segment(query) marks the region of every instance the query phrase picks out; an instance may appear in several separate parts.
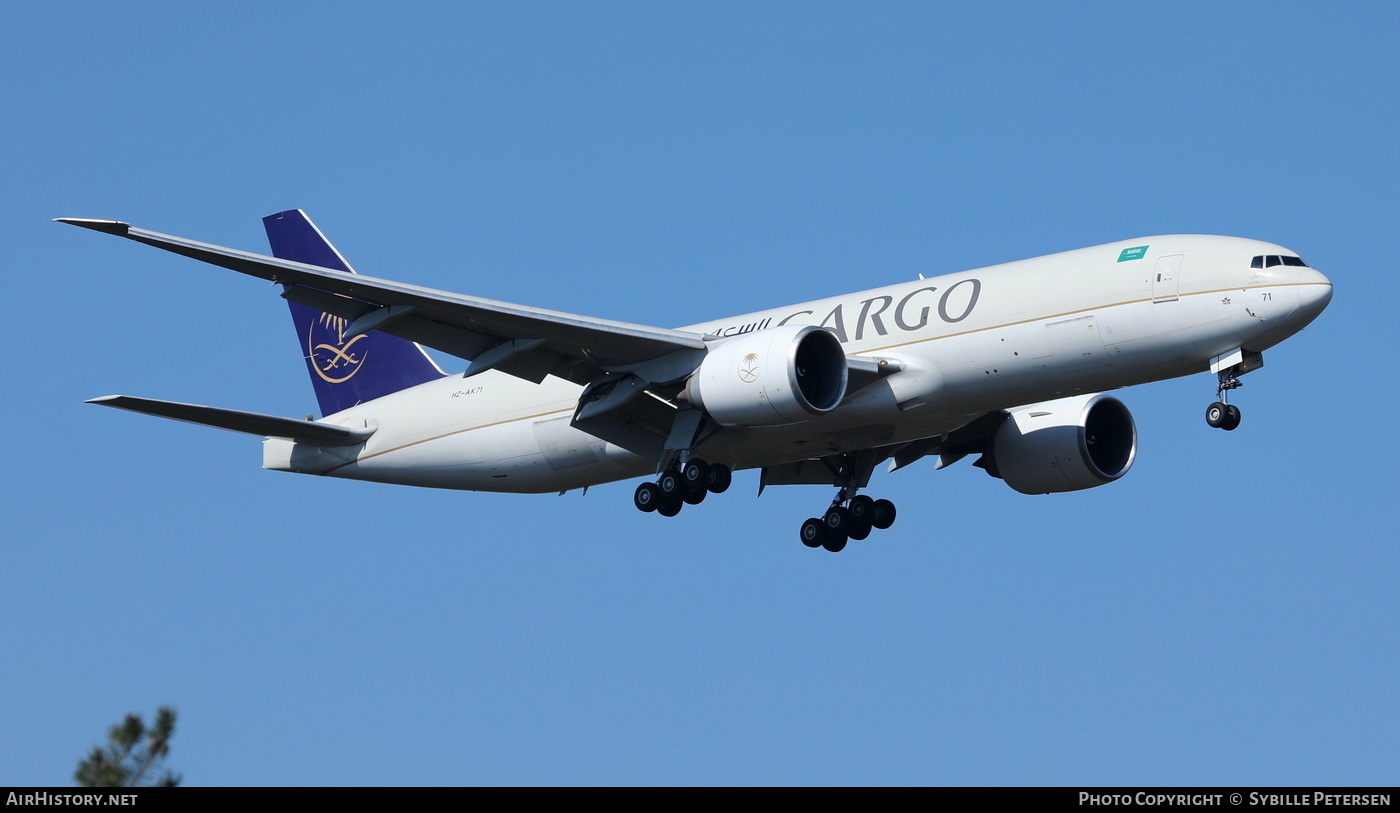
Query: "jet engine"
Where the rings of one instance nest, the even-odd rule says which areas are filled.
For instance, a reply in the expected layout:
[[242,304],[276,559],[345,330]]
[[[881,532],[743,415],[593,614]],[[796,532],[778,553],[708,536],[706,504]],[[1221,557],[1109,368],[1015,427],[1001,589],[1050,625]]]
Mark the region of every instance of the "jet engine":
[[686,396],[723,427],[774,426],[799,422],[834,409],[845,397],[848,374],[845,353],[834,333],[808,324],[773,327],[738,336],[713,346],[687,383]]
[[1018,492],[1029,494],[1059,493],[1096,487],[1116,480],[1130,469],[1135,459],[1137,440],[1135,424],[1129,410],[1117,399],[1101,394],[1090,394],[1035,404],[1010,410],[1007,418],[996,430],[984,466]]

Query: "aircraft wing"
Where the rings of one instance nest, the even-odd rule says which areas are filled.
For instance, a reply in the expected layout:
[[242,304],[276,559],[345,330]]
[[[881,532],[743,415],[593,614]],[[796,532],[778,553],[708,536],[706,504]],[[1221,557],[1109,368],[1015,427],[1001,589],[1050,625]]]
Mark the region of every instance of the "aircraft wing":
[[351,321],[346,337],[377,329],[472,361],[467,376],[495,368],[537,383],[550,373],[584,384],[597,378],[600,372],[624,372],[679,351],[678,360],[706,347],[702,335],[690,332],[632,324],[501,302],[299,263],[140,229],[119,221],[59,217],[56,221],[114,235],[287,286],[284,297]]

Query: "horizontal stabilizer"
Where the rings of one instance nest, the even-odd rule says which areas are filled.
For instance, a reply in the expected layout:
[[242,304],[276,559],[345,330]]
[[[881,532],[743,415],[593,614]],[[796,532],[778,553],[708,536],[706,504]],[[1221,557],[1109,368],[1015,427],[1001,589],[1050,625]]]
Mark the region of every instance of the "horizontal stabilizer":
[[355,429],[323,423],[229,409],[120,395],[111,395],[92,399],[86,402],[259,436],[281,438],[323,446],[347,446],[363,443],[373,433],[374,429]]

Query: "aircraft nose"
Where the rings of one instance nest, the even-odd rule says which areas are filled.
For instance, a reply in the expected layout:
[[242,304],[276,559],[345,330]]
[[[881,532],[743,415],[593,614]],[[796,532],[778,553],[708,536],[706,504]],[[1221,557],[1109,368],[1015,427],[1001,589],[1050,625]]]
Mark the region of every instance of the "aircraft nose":
[[1333,294],[1332,284],[1328,278],[1321,273],[1311,268],[1301,268],[1298,274],[1297,282],[1299,295],[1299,304],[1296,313],[1304,315],[1310,320],[1322,312],[1330,302]]

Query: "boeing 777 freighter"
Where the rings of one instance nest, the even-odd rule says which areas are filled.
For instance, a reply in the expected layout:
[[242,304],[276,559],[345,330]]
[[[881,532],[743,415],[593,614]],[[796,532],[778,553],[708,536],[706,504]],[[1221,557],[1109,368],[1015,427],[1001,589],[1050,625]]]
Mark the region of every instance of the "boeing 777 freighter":
[[[759,469],[759,485],[822,484],[838,488],[830,508],[800,525],[804,544],[834,551],[894,523],[894,504],[859,493],[882,462],[892,471],[931,456],[939,469],[966,457],[1022,494],[1040,494],[1092,488],[1116,481],[1134,464],[1138,433],[1127,407],[1102,391],[1207,371],[1216,375],[1216,399],[1205,411],[1209,426],[1233,431],[1242,417],[1227,397],[1242,375],[1263,366],[1262,353],[1310,324],[1332,299],[1331,282],[1288,248],[1252,239],[1201,235],[1160,235],[1107,244],[670,329],[600,319],[483,299],[357,274],[300,209],[264,217],[273,257],[216,246],[104,220],[59,219],[282,284],[323,417],[307,420],[120,395],[95,398],[94,403],[262,436],[265,469],[438,488],[507,492],[558,492],[641,476],[635,507],[668,516],[728,488],[733,470]],[[470,361],[464,374],[444,374],[422,345]]]

